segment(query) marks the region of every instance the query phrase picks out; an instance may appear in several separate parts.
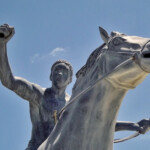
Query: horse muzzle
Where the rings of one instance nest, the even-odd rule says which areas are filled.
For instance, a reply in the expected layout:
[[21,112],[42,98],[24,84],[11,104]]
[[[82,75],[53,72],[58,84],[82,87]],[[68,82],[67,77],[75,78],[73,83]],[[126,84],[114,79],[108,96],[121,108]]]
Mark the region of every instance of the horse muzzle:
[[135,62],[139,65],[142,70],[147,73],[150,73],[150,40],[149,42],[145,44],[141,52],[139,52],[135,53],[134,59],[135,57]]

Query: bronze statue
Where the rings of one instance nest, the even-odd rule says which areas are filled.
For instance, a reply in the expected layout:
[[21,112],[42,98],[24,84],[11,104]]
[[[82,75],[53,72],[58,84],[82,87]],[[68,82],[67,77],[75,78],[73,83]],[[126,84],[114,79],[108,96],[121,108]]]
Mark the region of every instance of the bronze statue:
[[[52,65],[51,70],[50,79],[52,82],[52,87],[50,88],[43,88],[36,84],[30,82],[22,78],[14,76],[13,75],[10,68],[7,56],[7,51],[6,47],[7,43],[11,38],[14,34],[15,32],[14,28],[6,24],[5,24],[1,26],[0,27],[0,79],[3,85],[13,91],[18,95],[29,102],[30,110],[30,115],[32,123],[32,134],[31,139],[26,150],[34,150],[38,148],[40,144],[42,144],[46,139],[53,129],[56,123],[57,123],[58,115],[59,111],[63,108],[70,97],[65,91],[67,86],[72,80],[73,70],[71,65],[67,61],[61,60],[57,61]],[[133,130],[138,131],[141,133],[145,133],[147,129],[148,128],[143,128],[144,125],[140,125],[139,123],[125,122],[117,122],[116,129],[116,131],[125,130]],[[145,122],[145,119],[144,121],[141,122]]]

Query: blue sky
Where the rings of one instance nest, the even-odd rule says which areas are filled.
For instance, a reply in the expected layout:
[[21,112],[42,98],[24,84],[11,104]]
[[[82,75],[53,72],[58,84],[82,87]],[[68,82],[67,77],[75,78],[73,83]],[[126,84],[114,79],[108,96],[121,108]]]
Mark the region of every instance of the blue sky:
[[[78,0],[74,1],[70,0],[7,0],[1,1],[0,18],[0,24],[7,23],[15,27],[16,32],[12,40],[8,44],[8,55],[13,74],[22,77],[43,87],[50,87],[51,83],[49,80],[50,69],[52,64],[59,59],[66,59],[71,63],[74,69],[74,74],[84,65],[88,57],[93,50],[103,43],[99,34],[98,26],[101,26],[106,29],[109,33],[112,31],[117,31],[125,33],[125,34],[134,35],[145,37],[150,37],[150,1],[148,0],[99,0]],[[15,94],[4,87],[0,83],[0,146],[2,150],[22,150],[26,148],[29,138],[30,140],[31,127],[28,102],[22,99]],[[144,82],[135,89],[129,91],[124,100],[120,109],[118,120],[138,121],[143,118],[150,118],[150,100],[149,96],[150,90],[150,77],[147,77]],[[114,150],[119,150],[134,149],[138,150],[145,149],[149,149],[150,133],[143,136],[142,135],[130,141],[114,145]],[[73,81],[67,88],[67,92],[71,95],[71,89],[75,81],[75,75]],[[123,136],[122,131],[118,136]]]

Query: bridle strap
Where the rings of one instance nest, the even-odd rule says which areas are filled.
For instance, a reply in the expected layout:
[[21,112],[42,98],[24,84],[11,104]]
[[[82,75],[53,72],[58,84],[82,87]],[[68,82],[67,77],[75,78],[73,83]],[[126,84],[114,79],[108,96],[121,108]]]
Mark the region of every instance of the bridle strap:
[[140,135],[140,133],[138,132],[135,133],[127,137],[120,139],[114,139],[113,143],[118,143],[126,141],[136,137]]

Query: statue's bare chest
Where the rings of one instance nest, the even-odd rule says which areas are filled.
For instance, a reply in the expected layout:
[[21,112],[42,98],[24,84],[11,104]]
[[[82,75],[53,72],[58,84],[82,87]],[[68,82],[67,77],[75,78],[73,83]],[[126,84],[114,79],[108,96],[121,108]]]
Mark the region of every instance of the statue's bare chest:
[[52,122],[54,121],[54,115],[56,115],[56,112],[58,114],[60,110],[64,107],[66,102],[64,97],[63,99],[56,98],[50,93],[46,93],[43,98],[40,105],[40,112],[41,118],[45,123],[45,121]]

